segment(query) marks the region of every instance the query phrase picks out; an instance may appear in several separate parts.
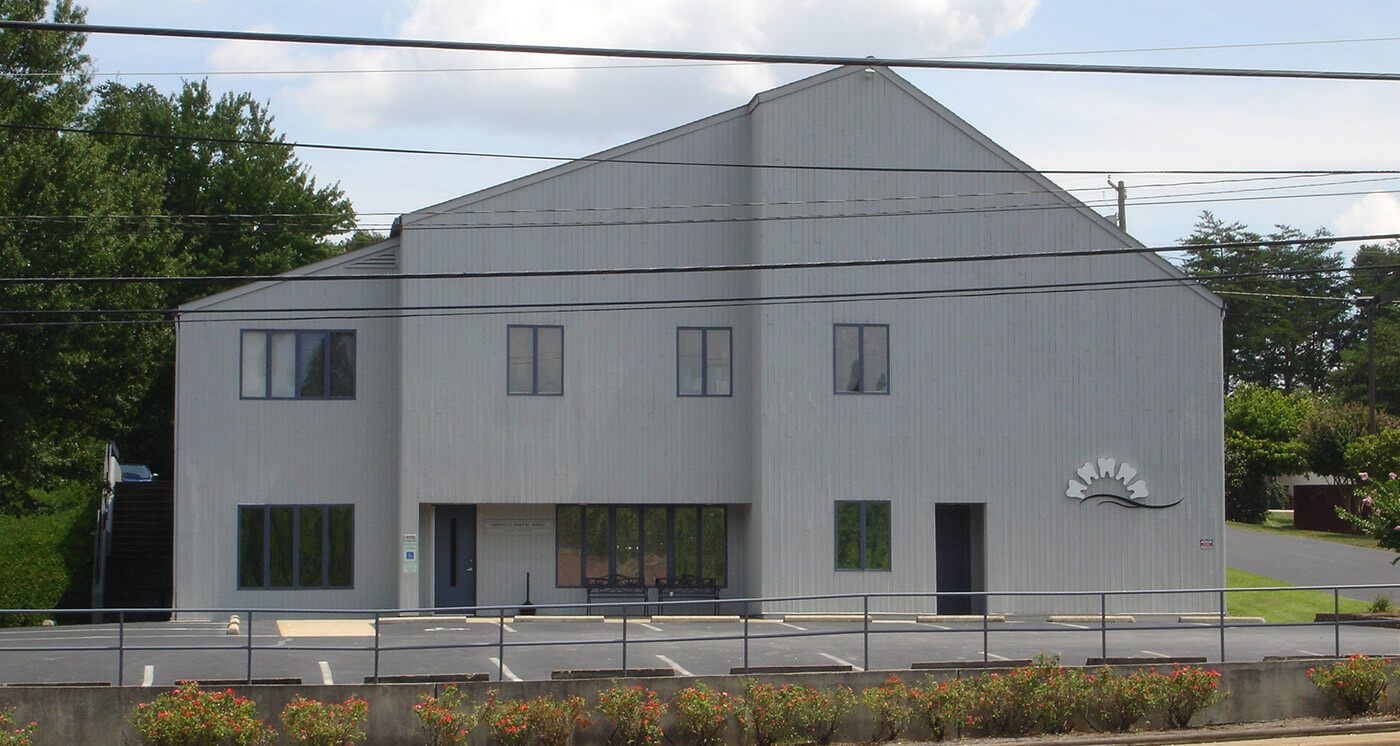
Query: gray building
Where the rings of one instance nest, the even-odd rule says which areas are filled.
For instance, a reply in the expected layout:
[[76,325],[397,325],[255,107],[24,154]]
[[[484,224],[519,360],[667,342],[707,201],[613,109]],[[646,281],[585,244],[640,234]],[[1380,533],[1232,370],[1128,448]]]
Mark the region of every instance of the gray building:
[[[757,95],[746,105],[589,157],[405,215],[386,242],[183,306],[177,321],[176,607],[410,608],[521,603],[528,571],[535,603],[582,601],[588,576],[710,577],[726,598],[822,593],[1184,588],[1222,585],[1223,483],[1221,394],[1221,301],[1152,253],[1109,251],[1140,244],[886,68],[839,68]],[[1211,598],[1140,596],[1114,601],[1123,611],[1205,609]],[[1075,604],[1047,597],[990,599],[992,611],[1027,611]],[[589,272],[597,269],[766,265],[761,269],[660,273]],[[891,599],[880,608],[932,611],[933,599]],[[792,602],[765,610],[841,607],[834,603]],[[944,598],[943,612],[968,606]]]

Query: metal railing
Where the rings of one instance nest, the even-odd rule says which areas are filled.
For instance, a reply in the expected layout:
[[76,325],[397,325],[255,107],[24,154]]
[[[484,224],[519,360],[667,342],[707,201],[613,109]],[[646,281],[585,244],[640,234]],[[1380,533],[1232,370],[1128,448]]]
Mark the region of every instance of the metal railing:
[[[0,630],[0,653],[116,653],[115,685],[126,686],[125,665],[129,652],[236,651],[243,653],[245,683],[256,683],[254,659],[257,652],[330,651],[373,656],[373,678],[380,680],[383,658],[400,652],[490,648],[495,651],[495,679],[506,677],[507,650],[559,646],[616,646],[622,676],[638,668],[629,664],[629,648],[645,645],[732,641],[742,643],[742,672],[757,666],[751,654],[752,642],[779,639],[861,636],[862,668],[870,669],[872,638],[897,635],[981,634],[981,661],[963,661],[969,666],[993,666],[992,636],[1055,632],[1097,633],[1100,657],[1109,659],[1109,633],[1213,630],[1218,636],[1219,661],[1228,660],[1227,631],[1237,629],[1331,628],[1333,657],[1342,657],[1342,629],[1351,626],[1373,626],[1375,622],[1342,620],[1341,591],[1359,590],[1376,591],[1400,589],[1399,584],[1101,591],[1005,591],[836,594],[719,599],[718,604],[738,612],[715,621],[739,624],[736,632],[637,638],[628,636],[629,623],[653,620],[664,624],[665,616],[646,613],[653,606],[659,611],[715,606],[715,600],[631,601],[532,605],[530,614],[542,621],[559,612],[599,608],[622,623],[618,635],[591,639],[507,639],[507,633],[520,605],[405,609],[182,608],[173,611],[183,618],[242,614],[237,634],[222,635],[238,642],[220,645],[204,638],[193,644],[145,644],[130,641],[131,616],[151,614],[151,609],[0,609],[0,619],[15,615],[84,618],[100,613],[116,620],[99,626],[99,641],[87,644],[15,644],[15,627]],[[1048,614],[1006,615],[994,612],[958,616],[954,627],[919,625],[903,628],[871,626],[874,618],[933,616],[917,612],[872,611],[872,603],[911,602],[936,606],[938,599],[968,598],[985,609],[998,599],[1079,599],[1081,607],[1097,601],[1098,613],[1075,613],[1085,623],[1070,629],[1048,621]],[[1227,593],[1287,593],[1300,591],[1331,592],[1332,610],[1328,621],[1278,622],[1238,621],[1227,616]],[[368,621],[373,627],[373,644],[255,644],[255,622],[311,616]],[[382,634],[388,620],[430,622],[446,614],[492,620],[496,627],[495,640],[422,643],[392,643]],[[1126,612],[1109,612],[1111,599],[1167,595],[1215,596],[1216,610],[1185,615],[1148,612],[1142,616],[1213,618],[1213,624],[1200,621],[1122,625],[1113,620]],[[778,631],[754,631],[765,619],[749,610],[762,609],[769,615],[780,604],[799,604],[811,608],[859,607],[859,612],[834,612],[844,619],[859,614],[859,628],[815,629],[797,628]],[[1014,625],[1004,623],[1007,616],[1019,616]],[[62,624],[56,631],[76,629]]]

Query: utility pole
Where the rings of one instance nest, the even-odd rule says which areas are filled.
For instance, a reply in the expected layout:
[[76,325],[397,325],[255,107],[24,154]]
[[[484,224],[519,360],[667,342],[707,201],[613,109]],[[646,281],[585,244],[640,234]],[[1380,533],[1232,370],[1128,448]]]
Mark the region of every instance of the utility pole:
[[1363,299],[1363,306],[1366,316],[1368,383],[1369,428],[1370,434],[1376,434],[1378,430],[1376,412],[1377,408],[1376,399],[1376,377],[1374,353],[1374,327],[1373,322],[1375,309],[1379,305],[1390,303],[1397,298],[1397,290],[1388,290],[1367,299]]
[[1107,184],[1117,192],[1117,205],[1118,209],[1116,217],[1117,225],[1121,231],[1126,232],[1126,187],[1124,181],[1120,180],[1115,184],[1110,176]]

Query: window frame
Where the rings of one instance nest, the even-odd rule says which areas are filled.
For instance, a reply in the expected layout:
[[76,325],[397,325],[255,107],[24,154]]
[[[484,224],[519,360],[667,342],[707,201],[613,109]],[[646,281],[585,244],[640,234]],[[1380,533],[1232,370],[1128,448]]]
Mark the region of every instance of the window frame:
[[[564,326],[557,324],[507,324],[506,374],[506,388],[508,396],[564,396]],[[531,329],[530,365],[531,377],[531,391],[512,391],[510,374],[511,358],[511,329]],[[559,356],[558,369],[559,391],[540,392],[540,378],[539,333],[541,329],[559,329]]]
[[[833,323],[832,351],[833,393],[840,395],[887,395],[891,394],[890,343],[890,325],[886,323],[842,323]],[[856,348],[858,365],[860,370],[860,390],[852,391],[842,386],[835,368],[837,349],[837,337],[842,328],[853,328],[857,330]],[[866,330],[870,328],[879,328],[884,330],[885,345],[884,358],[885,386],[883,390],[870,390],[867,375],[868,366],[866,360]]]
[[[836,500],[833,513],[833,561],[834,569],[839,572],[892,572],[894,563],[893,540],[893,514],[891,500]],[[868,508],[872,505],[884,505],[887,524],[884,528],[889,540],[887,567],[872,567],[869,556],[868,519]],[[842,566],[840,553],[842,528],[841,523],[841,509],[843,505],[859,505],[859,561],[856,567]]]
[[[555,586],[561,588],[581,588],[586,586],[588,547],[587,537],[588,523],[585,512],[589,509],[606,509],[608,516],[608,575],[617,575],[618,559],[618,511],[623,510],[636,510],[638,533],[637,555],[641,571],[639,576],[645,579],[648,551],[645,515],[646,509],[662,509],[666,510],[664,545],[666,556],[665,577],[675,577],[678,556],[676,550],[676,512],[682,509],[695,509],[695,555],[692,559],[702,577],[706,561],[705,510],[720,510],[720,523],[723,528],[717,552],[722,562],[723,576],[716,579],[717,588],[727,588],[729,578],[728,555],[728,535],[729,521],[728,506],[724,504],[684,504],[666,505],[630,503],[626,504],[557,504],[555,516]],[[577,548],[579,577],[566,579],[559,576],[560,555],[564,547],[561,514],[565,510],[578,510],[578,533],[573,538],[572,548]]]
[[[676,330],[676,392],[678,397],[694,397],[699,398],[712,397],[721,398],[734,396],[733,355],[733,327],[678,326]],[[686,393],[681,390],[682,377],[681,334],[686,331],[700,331],[701,346],[700,351],[700,391],[696,393]],[[728,390],[724,393],[709,393],[710,373],[710,342],[711,332],[726,332],[728,341],[727,348]]]
[[[355,524],[355,505],[348,503],[320,504],[280,504],[241,504],[237,506],[236,553],[235,573],[237,589],[278,591],[299,590],[348,590],[354,588]],[[273,525],[273,509],[289,509],[292,516],[290,557],[292,580],[291,585],[272,585]],[[320,510],[321,529],[320,533],[321,575],[319,584],[302,583],[301,519],[303,510]],[[261,584],[255,585],[245,584],[242,571],[245,563],[245,527],[244,510],[259,510],[262,514],[261,542],[259,559]],[[334,575],[331,567],[335,544],[332,540],[332,510],[345,509],[349,510],[348,535],[343,538],[349,554],[348,583],[331,585]]]
[[[358,391],[357,380],[358,376],[357,329],[299,329],[277,328],[245,328],[239,330],[239,379],[238,388],[240,400],[332,400],[343,401],[356,399]],[[293,334],[293,368],[292,395],[282,396],[273,394],[273,357],[271,350],[273,334]],[[322,384],[325,394],[320,396],[300,395],[299,384],[304,373],[303,356],[304,341],[313,337],[323,337],[325,341],[322,360]],[[335,335],[349,335],[350,394],[345,395],[331,395],[333,340]],[[245,392],[245,368],[244,361],[248,352],[247,334],[259,334],[263,344],[263,395],[250,395]]]

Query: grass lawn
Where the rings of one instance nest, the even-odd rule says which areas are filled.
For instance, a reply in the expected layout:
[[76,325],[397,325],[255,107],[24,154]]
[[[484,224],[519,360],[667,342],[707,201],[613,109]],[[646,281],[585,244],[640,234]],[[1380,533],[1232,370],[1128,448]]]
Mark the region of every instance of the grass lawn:
[[[1316,613],[1332,613],[1334,609],[1333,595],[1329,592],[1312,590],[1293,591],[1252,591],[1230,592],[1226,594],[1227,614],[1235,616],[1261,617],[1271,623],[1300,622],[1312,622]],[[1247,587],[1287,587],[1291,585],[1281,581],[1227,567],[1227,588]],[[1368,609],[1369,603],[1340,597],[1340,611],[1344,613],[1364,612]]]
[[1378,548],[1378,544],[1373,538],[1366,536],[1334,533],[1310,530],[1295,529],[1291,512],[1282,513],[1275,511],[1269,514],[1264,523],[1257,524],[1227,521],[1226,525],[1230,527],[1260,532],[1273,533],[1324,540],[1366,548]]

